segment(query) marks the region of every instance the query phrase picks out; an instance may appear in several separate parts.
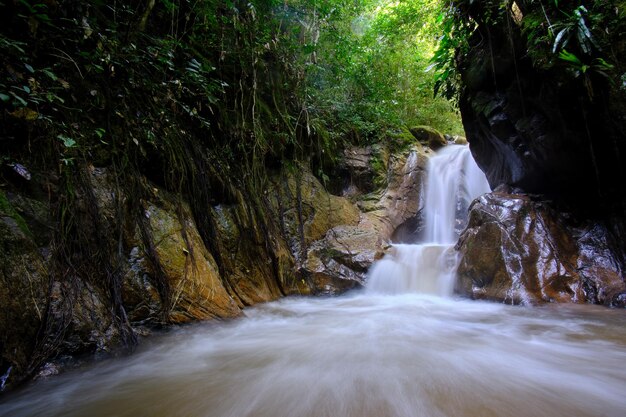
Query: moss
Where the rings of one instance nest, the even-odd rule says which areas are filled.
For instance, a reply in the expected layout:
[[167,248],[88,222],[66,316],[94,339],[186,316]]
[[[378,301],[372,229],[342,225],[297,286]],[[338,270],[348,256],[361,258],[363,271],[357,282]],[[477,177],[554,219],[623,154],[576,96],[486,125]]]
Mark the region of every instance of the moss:
[[372,148],[372,155],[369,162],[373,175],[373,182],[376,190],[387,186],[390,153],[389,148],[381,145],[374,145]]
[[6,216],[10,217],[15,221],[22,232],[28,236],[33,236],[26,222],[22,216],[16,211],[8,199],[4,191],[0,190],[0,214]]
[[407,128],[402,128],[398,130],[392,130],[387,132],[387,137],[389,145],[390,150],[394,152],[400,152],[406,150],[412,146],[416,144],[416,139]]
[[374,184],[376,188],[380,188],[384,186],[386,181],[386,167],[384,162],[379,155],[375,155],[371,158],[370,163],[371,167],[374,172]]
[[319,254],[320,258],[328,260],[329,259],[333,259],[335,260],[340,259],[345,255],[336,249],[331,247],[322,247],[324,248],[320,249]]

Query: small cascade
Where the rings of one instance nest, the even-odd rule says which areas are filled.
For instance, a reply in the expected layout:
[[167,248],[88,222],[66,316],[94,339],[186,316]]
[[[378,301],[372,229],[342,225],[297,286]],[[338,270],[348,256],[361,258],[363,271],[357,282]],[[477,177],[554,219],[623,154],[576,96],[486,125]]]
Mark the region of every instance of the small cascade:
[[425,231],[420,243],[414,244],[394,244],[388,254],[381,260],[373,265],[368,275],[367,292],[392,294],[413,292],[445,296],[451,295],[454,289],[457,261],[457,257],[453,247],[466,220],[469,206],[472,201],[482,194],[490,191],[485,175],[477,166],[471,154],[468,146],[451,145],[442,149],[429,161],[424,208]]

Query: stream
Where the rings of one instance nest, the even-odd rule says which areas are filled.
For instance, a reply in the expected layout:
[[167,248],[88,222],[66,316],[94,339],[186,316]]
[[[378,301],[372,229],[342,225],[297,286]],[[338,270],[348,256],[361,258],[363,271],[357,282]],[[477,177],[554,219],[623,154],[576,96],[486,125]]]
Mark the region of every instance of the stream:
[[246,310],[247,318],[223,324],[199,324],[178,329],[150,339],[131,357],[104,361],[46,380],[39,381],[0,404],[0,416],[133,417],[292,417],[539,416],[600,416],[623,417],[626,409],[626,317],[622,311],[593,306],[551,306],[526,308],[416,294],[380,295],[357,293],[345,297],[324,299],[285,299]]

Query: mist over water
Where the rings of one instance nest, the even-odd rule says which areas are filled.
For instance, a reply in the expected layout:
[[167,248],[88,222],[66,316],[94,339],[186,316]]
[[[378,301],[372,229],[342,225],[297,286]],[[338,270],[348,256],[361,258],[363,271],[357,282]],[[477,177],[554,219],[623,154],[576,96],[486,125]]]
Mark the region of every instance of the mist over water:
[[622,370],[626,359],[626,324],[624,312],[591,306],[563,306],[532,309],[411,294],[392,296],[359,294],[342,298],[322,299],[287,299],[247,310],[248,317],[228,324],[188,326],[151,341],[132,357],[105,362],[38,383],[0,405],[0,416],[85,417],[310,417],[527,416],[623,416],[626,409],[626,373]]

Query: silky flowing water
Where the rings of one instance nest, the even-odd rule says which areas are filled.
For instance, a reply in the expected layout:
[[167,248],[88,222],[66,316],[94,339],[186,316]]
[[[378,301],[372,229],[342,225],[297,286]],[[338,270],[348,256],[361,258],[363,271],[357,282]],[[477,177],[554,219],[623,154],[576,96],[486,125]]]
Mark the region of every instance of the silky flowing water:
[[10,417],[320,417],[513,416],[518,417],[541,416],[557,417],[590,416],[624,417],[626,408],[626,320],[623,312],[594,306],[557,306],[530,308],[441,298],[417,294],[389,295],[358,294],[342,298],[316,299],[287,299],[246,310],[247,318],[226,324],[189,326],[149,341],[134,356],[104,362],[40,382],[0,404],[0,415]]
[[550,306],[527,308],[451,298],[457,258],[452,248],[460,221],[473,197],[488,190],[466,148],[451,147],[432,159],[425,206],[427,227],[420,244],[394,246],[388,255],[373,267],[366,290],[335,298],[290,298],[247,309],[245,318],[226,323],[198,324],[147,339],[133,356],[100,362],[45,380],[41,380],[0,402],[0,417],[17,417],[446,417],[531,417],[626,416],[626,311],[593,306]]
[[477,197],[490,191],[486,178],[473,159],[468,146],[451,145],[444,148],[429,160],[425,202],[422,210],[425,218],[425,229],[417,244],[395,244],[383,260],[373,265],[369,274],[368,289],[371,293],[380,293],[395,294],[409,292],[425,293],[446,296],[452,295],[456,276],[457,257],[454,247],[457,240],[460,226],[465,223],[470,203]]

